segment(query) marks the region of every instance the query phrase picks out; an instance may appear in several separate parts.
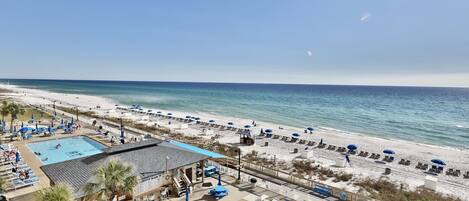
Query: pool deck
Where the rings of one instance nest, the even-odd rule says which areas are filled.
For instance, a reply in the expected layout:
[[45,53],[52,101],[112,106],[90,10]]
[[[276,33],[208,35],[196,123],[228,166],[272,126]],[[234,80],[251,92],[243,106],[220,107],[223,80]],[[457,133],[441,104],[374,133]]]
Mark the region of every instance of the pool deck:
[[[50,187],[50,180],[40,168],[43,164],[40,160],[27,146],[28,143],[63,138],[75,136],[86,136],[99,142],[107,146],[111,145],[108,143],[104,143],[103,139],[91,134],[95,132],[89,129],[83,128],[78,130],[73,134],[57,134],[53,136],[47,137],[40,136],[27,140],[19,140],[11,142],[21,153],[23,160],[33,171],[39,179],[38,183],[31,186],[18,189],[7,192],[6,195],[9,198],[16,198],[25,197],[25,199],[12,199],[15,200],[28,200],[26,195],[45,188]],[[9,140],[5,139],[4,138],[3,143],[9,143]]]

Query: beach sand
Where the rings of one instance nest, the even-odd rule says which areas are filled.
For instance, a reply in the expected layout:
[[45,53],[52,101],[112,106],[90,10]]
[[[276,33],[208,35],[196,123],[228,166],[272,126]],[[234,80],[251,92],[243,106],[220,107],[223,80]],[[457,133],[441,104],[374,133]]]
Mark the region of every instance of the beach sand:
[[[275,157],[280,161],[290,162],[299,156],[306,147],[314,153],[309,159],[316,161],[316,163],[334,170],[353,174],[355,178],[378,178],[383,177],[384,169],[390,167],[393,173],[387,176],[390,180],[404,184],[412,189],[423,185],[425,178],[428,174],[414,168],[418,162],[431,164],[430,160],[436,158],[445,160],[448,168],[460,169],[462,173],[469,171],[469,150],[462,150],[454,148],[423,144],[395,139],[384,139],[327,128],[318,128],[311,134],[303,133],[304,128],[296,128],[265,122],[256,122],[257,126],[252,128],[253,133],[258,134],[261,129],[273,128],[273,134],[290,137],[293,132],[301,134],[300,139],[311,140],[317,142],[322,139],[327,144],[345,147],[352,143],[358,145],[358,151],[362,150],[383,155],[382,151],[387,148],[396,151],[396,161],[389,163],[381,163],[374,160],[353,155],[350,157],[351,165],[344,168],[334,166],[336,159],[345,157],[338,152],[321,149],[313,149],[305,145],[284,142],[277,139],[259,137],[254,146],[241,146],[242,152],[247,153],[254,150],[258,152],[262,157],[271,158]],[[26,104],[39,105],[51,104],[54,100],[58,106],[78,107],[82,110],[92,110],[101,115],[106,115],[116,117],[122,117],[122,112],[115,109],[116,102],[102,97],[73,94],[64,94],[34,89],[19,88],[11,85],[0,85],[0,87],[13,92],[3,94]],[[437,191],[469,200],[469,180],[462,177],[456,177],[439,174]],[[127,117],[136,121],[156,123],[161,126],[167,127],[186,135],[199,136],[203,133],[199,125],[190,125],[185,129],[179,129],[181,122],[160,118],[148,118],[138,114],[128,114]],[[215,120],[217,124],[224,125],[233,121],[238,128],[250,124],[253,120],[228,117],[204,113],[187,113],[179,111],[167,111],[154,108],[144,108],[156,111],[161,111],[165,114],[171,112],[174,116],[183,118],[188,115],[200,117],[202,121]],[[239,143],[239,136],[233,132],[221,131],[217,129],[213,129],[214,134],[219,135],[219,143],[234,144]],[[327,184],[352,191],[359,190],[348,182],[341,182],[337,183],[327,180]],[[399,165],[397,161],[402,158],[411,160],[411,166]],[[291,153],[296,147],[300,152],[296,154]],[[263,146],[265,141],[270,142],[268,147]],[[212,136],[206,136],[208,140]]]

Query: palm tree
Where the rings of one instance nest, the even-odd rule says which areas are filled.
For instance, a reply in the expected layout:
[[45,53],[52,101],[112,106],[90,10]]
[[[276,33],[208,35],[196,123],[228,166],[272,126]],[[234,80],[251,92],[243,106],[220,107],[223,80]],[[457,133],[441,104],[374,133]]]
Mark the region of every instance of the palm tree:
[[6,181],[2,178],[0,176],[0,193],[3,193],[4,192],[6,187],[7,187],[7,181]]
[[[2,100],[2,104],[0,108],[0,112],[2,116],[2,122],[0,124],[4,122],[5,115],[6,117],[9,113],[8,106],[8,102],[4,100],[3,102]],[[1,130],[2,129],[1,133],[4,134],[4,126],[6,125],[2,125],[2,126]]]
[[123,195],[130,196],[131,198],[134,189],[138,182],[137,176],[134,175],[134,170],[133,166],[127,164],[116,159],[112,159],[105,164],[104,164],[98,168],[93,172],[93,181],[86,184],[84,190],[85,191],[87,200],[92,200],[105,201],[112,200],[115,196],[119,197]]
[[2,121],[4,121],[5,115],[6,117],[9,113],[8,107],[8,103],[5,99],[3,102],[2,100],[2,104],[0,108],[0,112],[2,116]]
[[10,131],[13,132],[13,122],[16,118],[17,120],[18,115],[23,115],[25,112],[24,108],[20,105],[13,102],[12,102],[8,104],[7,108],[9,113],[11,117]]
[[37,201],[70,201],[74,200],[74,194],[72,188],[67,185],[63,184],[59,184],[36,192],[35,197]]

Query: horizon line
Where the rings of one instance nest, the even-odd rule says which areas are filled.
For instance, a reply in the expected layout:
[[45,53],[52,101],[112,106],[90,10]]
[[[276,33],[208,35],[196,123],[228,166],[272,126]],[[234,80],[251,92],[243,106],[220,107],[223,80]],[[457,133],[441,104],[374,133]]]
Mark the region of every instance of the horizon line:
[[94,79],[66,79],[44,78],[0,78],[0,80],[6,80],[4,81],[13,80],[26,80],[49,81],[87,81],[110,82],[138,82],[161,83],[187,83],[210,84],[247,84],[270,85],[301,85],[306,86],[304,85],[319,86],[346,86],[369,87],[405,87],[414,88],[418,87],[423,88],[450,88],[469,89],[469,86],[446,86],[412,85],[385,85],[375,84],[377,85],[369,84],[345,84],[323,83],[283,83],[261,82],[229,82],[207,81],[181,81],[159,80],[124,80],[104,79],[100,80]]

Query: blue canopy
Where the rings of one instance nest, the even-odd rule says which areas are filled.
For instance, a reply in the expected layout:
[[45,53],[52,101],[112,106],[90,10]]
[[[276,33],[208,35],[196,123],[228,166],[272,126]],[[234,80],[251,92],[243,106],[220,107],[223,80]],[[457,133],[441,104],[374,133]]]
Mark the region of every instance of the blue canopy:
[[190,119],[191,117],[192,116],[187,116],[184,118]]
[[231,126],[234,125],[234,124],[235,123],[231,122],[226,123]]
[[[24,133],[25,133],[29,131],[30,129],[29,127],[23,127],[18,131]],[[31,130],[32,130],[33,129],[31,129]]]
[[171,116],[173,114],[171,113],[167,113],[167,115]]
[[215,123],[215,120],[209,120],[209,123]]
[[247,129],[251,128],[251,125],[246,125],[243,127]]
[[272,133],[273,132],[272,129],[266,129],[265,132],[268,133]]
[[315,129],[311,127],[308,127],[307,130],[312,131]]
[[443,160],[439,159],[432,159],[431,162],[439,165],[445,166],[446,164]]
[[385,154],[389,154],[391,155],[395,154],[395,151],[388,149],[387,149],[383,150],[384,155]]
[[294,133],[293,132],[292,137],[297,138],[301,135],[298,133]]
[[358,146],[354,144],[351,144],[346,147],[351,150],[355,150],[359,147]]
[[193,118],[196,120],[200,120],[200,118],[198,117]]

